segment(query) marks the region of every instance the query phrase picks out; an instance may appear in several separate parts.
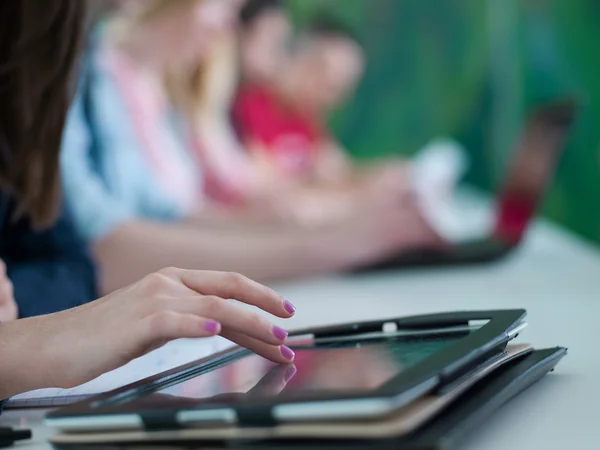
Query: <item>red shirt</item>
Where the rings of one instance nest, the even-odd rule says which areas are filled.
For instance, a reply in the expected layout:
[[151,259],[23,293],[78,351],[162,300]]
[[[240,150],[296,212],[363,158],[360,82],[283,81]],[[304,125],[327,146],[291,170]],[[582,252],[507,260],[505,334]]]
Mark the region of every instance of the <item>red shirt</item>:
[[266,156],[283,173],[291,175],[305,175],[313,169],[318,151],[319,143],[324,137],[321,128],[315,121],[308,117],[292,110],[279,102],[275,95],[267,90],[257,86],[245,86],[240,90],[234,106],[234,118],[242,136],[246,141],[257,142],[262,146]]

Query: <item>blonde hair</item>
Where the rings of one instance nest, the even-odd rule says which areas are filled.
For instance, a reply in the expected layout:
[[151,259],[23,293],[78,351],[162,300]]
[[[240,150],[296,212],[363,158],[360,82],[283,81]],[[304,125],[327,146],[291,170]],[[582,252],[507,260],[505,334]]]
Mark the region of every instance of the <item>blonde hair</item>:
[[[239,80],[237,35],[233,32],[224,32],[224,34],[207,53],[189,67],[162,67],[163,85],[171,103],[194,125],[200,115],[206,118],[206,114],[221,113],[231,105]],[[127,48],[128,38],[139,29],[144,27],[163,16],[203,2],[205,0],[141,0],[133,12],[113,19],[108,26],[108,35],[116,45]]]
[[176,10],[179,8],[190,6],[204,0],[145,0],[140,2],[140,6],[132,16],[133,20],[137,23],[145,23],[153,21],[157,18]]
[[[223,37],[207,55],[196,61],[192,68],[170,67],[163,67],[163,78],[165,89],[172,103],[184,114],[188,116],[194,116],[201,111],[207,111],[222,103],[230,104],[237,85],[237,44],[234,33],[228,36]],[[142,0],[133,13],[115,18],[109,26],[109,34],[112,41],[121,46],[127,46],[127,39],[130,34],[163,16],[204,1],[205,0]]]
[[192,70],[186,71],[168,71],[165,75],[165,83],[173,104],[191,119],[195,120],[201,115],[222,113],[229,109],[236,91],[239,79],[239,73],[237,53],[237,42],[235,33],[226,33],[215,45],[207,55],[197,62]]
[[120,46],[126,46],[127,38],[137,30],[144,27],[158,19],[173,12],[192,6],[205,0],[139,0],[133,9],[126,14],[122,13],[111,19],[107,26],[107,35],[112,42]]

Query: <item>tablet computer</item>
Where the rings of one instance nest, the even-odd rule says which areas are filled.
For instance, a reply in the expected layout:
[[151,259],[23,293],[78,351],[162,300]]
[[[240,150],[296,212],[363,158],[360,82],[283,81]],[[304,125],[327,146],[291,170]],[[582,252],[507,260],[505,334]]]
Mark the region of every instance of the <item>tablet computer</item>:
[[506,350],[484,364],[479,366],[466,376],[441,391],[423,396],[410,404],[385,417],[375,420],[361,420],[310,421],[278,424],[274,426],[256,427],[240,427],[232,426],[192,428],[158,431],[125,431],[63,434],[55,437],[52,442],[74,445],[79,444],[131,444],[163,442],[179,443],[194,442],[212,442],[216,441],[237,442],[241,440],[264,441],[284,440],[295,441],[302,439],[320,439],[327,441],[342,439],[377,439],[406,436],[420,428],[440,414],[470,388],[497,370],[518,359],[523,358],[534,350],[529,344],[507,345]]
[[297,356],[294,365],[277,366],[244,349],[234,348],[211,357],[150,378],[51,413],[47,418],[48,425],[66,432],[173,429],[209,426],[270,426],[275,424],[320,420],[359,420],[374,419],[388,415],[428,393],[439,391],[503,351],[524,325],[525,310],[450,313],[358,323],[301,331],[291,336]]
[[[322,439],[315,437],[308,439],[238,439],[222,440],[206,438],[199,429],[150,432],[139,431],[110,433],[72,434],[63,433],[52,437],[50,441],[56,449],[83,449],[129,448],[133,446],[150,445],[157,449],[171,449],[182,446],[193,448],[200,446],[207,449],[254,450],[307,450],[315,448],[324,448],[335,450],[451,450],[459,447],[471,433],[480,428],[499,408],[554,369],[567,352],[564,347],[530,352],[506,363],[480,378],[465,392],[451,403],[443,412],[413,432],[401,437],[390,437],[380,433],[374,438],[333,438]],[[246,429],[245,432],[252,433],[253,429]],[[440,399],[449,394],[442,393]]]

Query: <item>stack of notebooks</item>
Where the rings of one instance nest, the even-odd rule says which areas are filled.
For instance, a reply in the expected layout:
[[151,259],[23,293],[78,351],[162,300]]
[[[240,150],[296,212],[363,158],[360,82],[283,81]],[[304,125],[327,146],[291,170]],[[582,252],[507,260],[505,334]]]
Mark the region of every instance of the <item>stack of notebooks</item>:
[[46,419],[59,432],[51,439],[55,447],[64,449],[119,448],[132,445],[171,448],[303,449],[308,448],[347,449],[452,449],[504,404],[554,369],[567,351],[562,348],[536,350],[529,344],[517,344],[513,341],[525,326],[523,310],[457,312],[342,325],[324,328],[301,330],[290,339],[297,356],[293,365],[277,366],[243,349],[233,348],[53,412]]

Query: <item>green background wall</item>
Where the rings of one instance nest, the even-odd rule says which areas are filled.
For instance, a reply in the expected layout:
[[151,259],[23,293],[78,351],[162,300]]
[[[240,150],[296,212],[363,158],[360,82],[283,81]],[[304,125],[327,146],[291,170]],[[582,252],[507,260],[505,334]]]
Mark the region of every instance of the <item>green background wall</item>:
[[299,25],[323,10],[333,13],[356,28],[366,46],[369,62],[367,74],[355,98],[331,120],[340,138],[357,158],[369,158],[392,154],[410,155],[434,136],[447,135],[459,139],[468,149],[473,163],[467,180],[483,188],[492,189],[501,177],[526,112],[536,103],[562,94],[576,93],[586,101],[543,210],[544,214],[572,229],[587,239],[600,243],[600,1],[594,0],[287,0],[294,18]]

